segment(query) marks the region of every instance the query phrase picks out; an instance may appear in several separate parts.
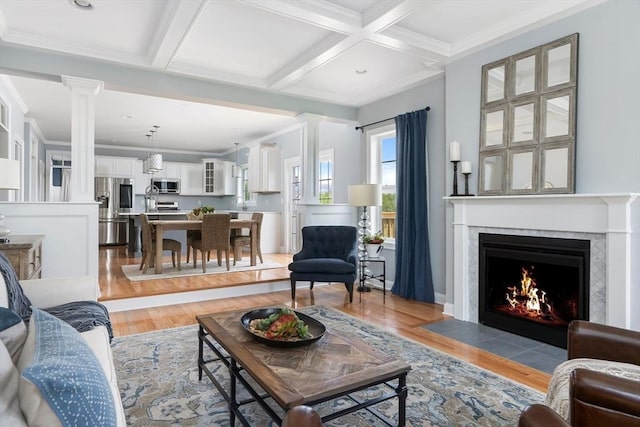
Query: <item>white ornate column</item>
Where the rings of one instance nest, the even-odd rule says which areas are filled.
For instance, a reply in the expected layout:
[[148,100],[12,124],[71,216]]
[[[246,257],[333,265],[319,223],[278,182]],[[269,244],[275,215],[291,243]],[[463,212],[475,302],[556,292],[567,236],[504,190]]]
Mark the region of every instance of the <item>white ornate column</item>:
[[302,171],[303,191],[301,204],[319,203],[319,183],[318,179],[319,173],[319,155],[320,123],[324,118],[313,114],[302,114],[296,117],[304,125],[302,129],[302,144],[301,151]]
[[71,123],[71,159],[72,169],[70,187],[70,202],[85,202],[94,200],[94,176],[95,162],[94,158],[95,132],[95,96],[103,90],[103,82],[94,80],[62,75],[62,83],[71,90],[71,112],[72,116]]

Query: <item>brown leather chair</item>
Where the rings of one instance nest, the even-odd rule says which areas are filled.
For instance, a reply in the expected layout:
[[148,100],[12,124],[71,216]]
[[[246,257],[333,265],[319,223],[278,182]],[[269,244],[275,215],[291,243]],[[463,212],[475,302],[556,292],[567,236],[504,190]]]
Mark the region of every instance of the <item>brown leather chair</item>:
[[[234,251],[234,265],[236,265],[236,260],[242,260],[242,248],[245,246],[250,245],[251,239],[251,235],[245,235],[240,234],[236,235],[231,235],[231,245]],[[263,259],[261,251],[261,246],[260,242],[261,236],[261,227],[263,219],[263,212],[253,212],[251,219],[257,222],[256,247],[257,245],[256,251],[261,263],[263,263]]]
[[322,427],[322,420],[315,410],[308,406],[300,405],[288,410],[280,427]]
[[[569,383],[570,393],[570,423],[566,422],[563,418],[549,407],[541,404],[532,405],[521,414],[518,427],[529,427],[542,426],[546,427],[565,426],[631,426],[640,427],[640,382],[586,369],[575,369],[571,374]],[[573,321],[568,328],[568,359],[583,358],[605,360],[640,365],[640,332],[583,321]]]
[[[140,269],[145,275],[149,267],[154,267],[155,263],[155,232],[149,223],[148,218],[146,214],[141,214],[140,216],[142,240],[142,257],[140,265]],[[173,267],[176,267],[176,257],[178,270],[181,270],[181,243],[176,240],[163,238],[162,245],[163,251],[171,251]]]
[[200,238],[195,238],[190,241],[191,246],[193,249],[193,265],[195,269],[197,261],[197,251],[200,250],[202,257],[202,261],[203,273],[206,273],[206,262],[208,258],[208,253],[214,249],[217,253],[218,265],[221,265],[221,252],[225,253],[226,264],[227,270],[230,270],[230,263],[229,252],[231,251],[230,242],[230,214],[204,214],[202,221],[202,226]]

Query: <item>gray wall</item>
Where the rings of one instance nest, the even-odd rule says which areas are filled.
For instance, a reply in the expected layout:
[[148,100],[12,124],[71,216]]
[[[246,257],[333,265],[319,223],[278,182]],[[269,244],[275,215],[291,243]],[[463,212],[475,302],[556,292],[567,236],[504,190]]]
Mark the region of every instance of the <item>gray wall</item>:
[[334,149],[334,203],[339,204],[344,204],[348,203],[347,189],[349,184],[357,184],[361,182],[361,175],[360,171],[362,167],[361,162],[357,161],[361,155],[361,139],[360,132],[355,130],[355,124],[347,124],[331,122],[324,122],[320,124],[319,133],[319,147],[320,151],[332,148]]
[[[481,83],[481,69],[483,65],[554,40],[573,33],[579,32],[576,158],[576,193],[591,193],[640,192],[640,169],[637,164],[640,154],[640,143],[637,123],[640,88],[640,57],[637,52],[640,41],[640,27],[637,22],[640,15],[640,1],[628,0],[618,0],[608,2],[495,45],[451,63],[446,68],[446,142],[456,140],[461,143],[462,158],[472,160],[474,172],[478,170],[479,128]],[[453,302],[451,207],[447,211],[447,302]],[[473,190],[477,193],[477,172],[470,176]],[[451,185],[452,175],[449,169],[446,174],[447,188]]]
[[[431,260],[435,293],[445,294],[445,203],[443,199],[446,193],[445,184],[445,170],[446,166],[445,149],[445,77],[441,75],[422,85],[396,95],[365,106],[358,110],[358,121],[362,124],[371,123],[411,111],[422,109],[428,106],[432,109],[427,113],[428,189],[429,194],[424,207],[428,209],[429,223]],[[392,282],[395,272],[395,265],[394,252],[385,249],[387,262],[387,280]],[[390,121],[381,125],[387,125],[394,122]],[[364,135],[362,137],[364,146]]]

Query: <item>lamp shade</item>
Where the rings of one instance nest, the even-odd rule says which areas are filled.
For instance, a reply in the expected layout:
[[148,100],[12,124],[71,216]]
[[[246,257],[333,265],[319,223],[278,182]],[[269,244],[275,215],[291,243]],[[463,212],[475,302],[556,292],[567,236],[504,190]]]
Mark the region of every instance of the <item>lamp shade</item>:
[[154,154],[149,155],[148,159],[149,161],[149,169],[154,172],[157,172],[163,169],[163,159],[162,155],[158,153],[154,153]]
[[357,185],[350,185],[348,188],[348,201],[349,205],[358,207],[373,206],[380,206],[382,203],[382,189],[380,184],[359,184]]
[[13,190],[20,188],[20,162],[17,160],[15,160],[0,158],[0,189],[4,189]]

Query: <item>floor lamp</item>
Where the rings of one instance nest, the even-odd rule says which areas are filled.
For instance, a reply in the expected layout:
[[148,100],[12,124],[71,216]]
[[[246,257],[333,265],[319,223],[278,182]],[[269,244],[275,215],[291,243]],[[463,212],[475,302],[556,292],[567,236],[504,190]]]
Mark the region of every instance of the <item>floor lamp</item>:
[[[362,212],[358,226],[358,257],[360,266],[361,277],[364,269],[364,261],[366,261],[367,255],[365,240],[366,236],[369,232],[370,223],[367,208],[371,206],[380,206],[382,203],[382,192],[380,184],[361,184],[357,185],[350,185],[348,188],[348,201],[349,205],[362,208]],[[357,290],[361,292],[367,292],[372,289],[361,282],[361,286]]]
[[[20,188],[20,161],[15,160],[0,158],[0,190],[16,190]],[[0,243],[4,243],[8,241],[8,237],[10,233],[10,229],[3,225],[4,216],[2,213],[2,208],[0,205]]]

